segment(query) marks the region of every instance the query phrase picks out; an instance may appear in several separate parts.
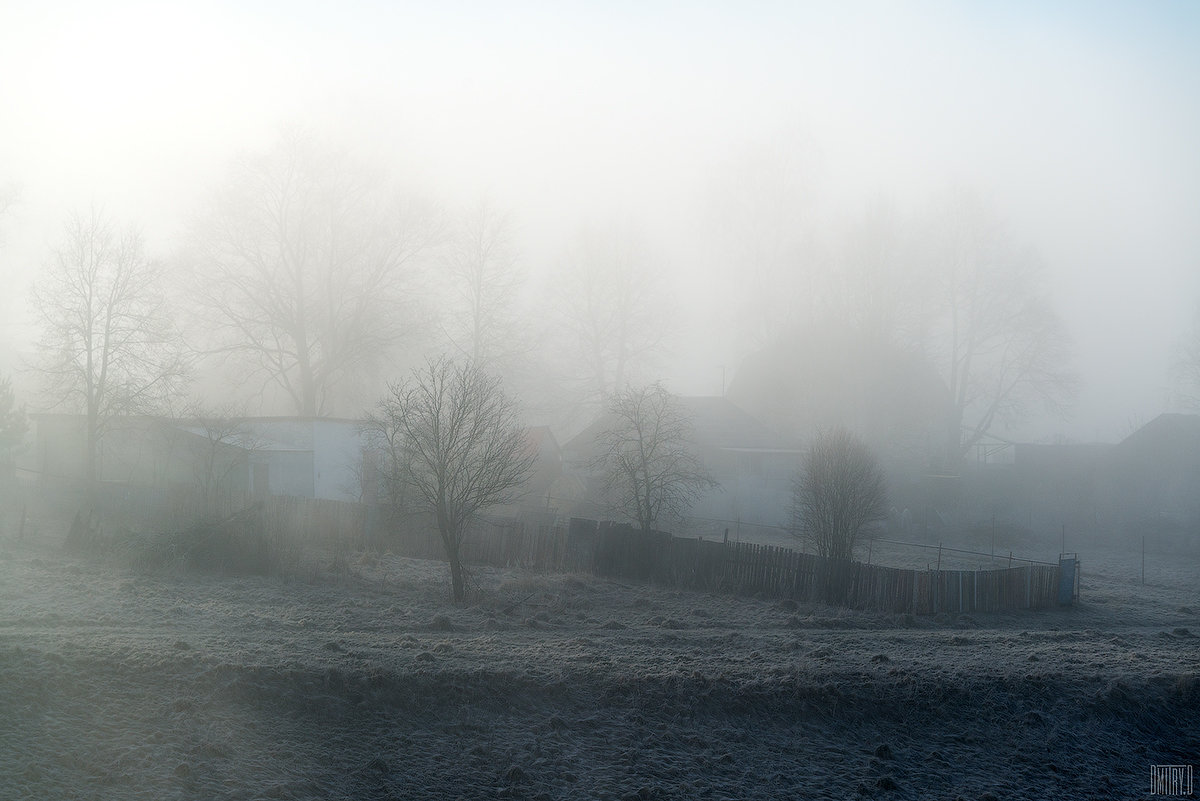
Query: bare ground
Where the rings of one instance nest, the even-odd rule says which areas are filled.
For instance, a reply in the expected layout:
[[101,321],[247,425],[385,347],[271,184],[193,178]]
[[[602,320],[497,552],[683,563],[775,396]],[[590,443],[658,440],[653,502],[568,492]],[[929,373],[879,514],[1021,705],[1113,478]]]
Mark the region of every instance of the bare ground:
[[390,556],[354,555],[348,576],[314,571],[288,579],[142,571],[68,555],[59,546],[0,544],[0,799],[492,798],[1138,798],[1148,795],[1151,764],[1200,763],[1200,602],[1196,560],[1175,560],[1142,588],[1122,555],[1086,560],[1082,603],[1074,608],[1001,615],[918,617],[864,613],[757,599],[675,592],[576,575],[541,576],[516,570],[477,569],[479,592],[468,606],[449,603],[445,565]]

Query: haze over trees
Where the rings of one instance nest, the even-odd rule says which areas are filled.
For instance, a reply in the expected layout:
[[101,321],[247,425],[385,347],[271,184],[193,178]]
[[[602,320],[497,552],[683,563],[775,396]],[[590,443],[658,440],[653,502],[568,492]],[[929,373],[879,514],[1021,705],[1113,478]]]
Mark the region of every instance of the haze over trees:
[[820,183],[809,141],[796,131],[744,147],[717,170],[711,182],[704,219],[705,239],[729,268],[721,272],[721,307],[732,314],[720,315],[738,357],[768,345],[810,316],[821,297],[816,283],[821,260],[816,221],[820,198]]
[[577,237],[564,267],[559,319],[563,348],[564,372],[572,387],[571,403],[579,413],[594,414],[629,383],[640,380],[662,354],[670,325],[671,304],[669,287],[663,281],[660,264],[651,253],[640,230],[631,225],[615,225],[608,228],[585,230]]
[[[449,217],[367,165],[306,135],[291,133],[266,152],[240,158],[190,225],[179,272],[194,274],[182,299],[195,324],[189,342],[196,351],[216,355],[240,402],[303,416],[358,415],[381,384],[420,353],[447,347],[535,400],[523,409],[531,423],[552,422],[561,434],[577,430],[603,411],[625,387],[659,378],[670,369],[666,345],[677,328],[676,311],[692,288],[665,269],[660,243],[634,221],[581,231],[544,281],[528,283],[512,215],[486,200]],[[712,318],[727,341],[767,343],[727,365],[733,399],[788,435],[805,436],[823,426],[845,425],[866,438],[886,462],[955,473],[975,444],[1039,414],[1063,412],[1076,391],[1068,336],[1041,283],[1042,264],[978,197],[968,192],[947,193],[931,215],[906,217],[892,202],[877,199],[843,224],[817,216],[815,172],[787,148],[766,148],[732,165],[711,208],[726,215],[697,241],[730,259],[724,312]]]
[[504,393],[499,380],[474,362],[438,358],[415,370],[408,381],[392,384],[372,416],[368,427],[387,455],[387,463],[381,468],[395,506],[419,508],[431,516],[443,544],[451,572],[453,597],[457,602],[465,599],[466,577],[462,562],[461,547],[478,512],[516,500],[537,458],[520,423],[518,405]]
[[502,373],[511,371],[531,347],[519,297],[524,277],[519,265],[511,215],[498,209],[488,201],[482,201],[459,213],[454,222],[442,262],[450,289],[451,302],[445,312],[444,328],[454,350],[463,358]]
[[990,208],[971,192],[949,193],[930,216],[905,219],[889,204],[877,201],[846,227],[832,252],[824,279],[807,302],[811,312],[761,350],[748,356],[730,391],[736,400],[787,432],[801,437],[823,426],[847,426],[866,438],[890,460],[901,455],[911,466],[957,474],[970,450],[987,436],[1001,436],[1035,415],[1064,415],[1077,393],[1070,339],[1043,286],[1043,265],[1033,248],[1021,246]]
[[876,198],[843,225],[834,229],[829,272],[825,288],[817,295],[820,307],[815,316],[842,321],[843,327],[863,338],[888,341],[910,348],[920,330],[929,281],[915,248],[913,225],[892,202]]
[[430,206],[383,179],[377,172],[303,135],[287,135],[269,153],[242,157],[193,228],[190,258],[197,277],[192,289],[215,336],[199,346],[231,357],[235,371],[265,387],[282,389],[295,414],[306,416],[328,415],[336,408],[361,408],[349,404],[401,343],[428,327],[420,305],[419,260],[444,237],[440,218]]
[[99,443],[112,421],[120,416],[162,413],[183,390],[189,366],[180,337],[163,294],[164,266],[147,258],[140,233],[132,227],[121,229],[95,208],[86,215],[73,213],[65,223],[63,235],[32,294],[41,334],[36,370],[41,374],[49,407],[83,414],[86,428],[86,479],[90,488],[96,486]]
[[954,473],[971,448],[999,426],[1012,423],[1038,410],[1059,415],[1071,404],[1077,390],[1077,379],[1071,367],[1070,339],[1041,285],[1042,262],[1033,250],[1019,245],[996,217],[975,195],[959,192],[937,211],[924,255],[929,259],[932,292],[926,325],[925,342],[949,390],[952,405],[949,417],[945,468]]
[[682,519],[695,501],[716,484],[692,446],[692,423],[677,400],[660,383],[642,387],[627,387],[612,397],[608,405],[609,425],[599,436],[598,449],[592,467],[603,476],[604,487],[617,511],[644,531],[653,531],[661,520],[676,523]]

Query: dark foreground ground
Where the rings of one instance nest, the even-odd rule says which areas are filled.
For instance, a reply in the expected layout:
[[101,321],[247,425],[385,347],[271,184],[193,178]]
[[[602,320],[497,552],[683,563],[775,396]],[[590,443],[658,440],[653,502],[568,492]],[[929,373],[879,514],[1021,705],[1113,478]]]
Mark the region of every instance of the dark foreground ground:
[[147,572],[70,555],[56,545],[0,544],[0,799],[908,798],[1147,798],[1151,764],[1200,762],[1200,650],[1196,564],[1181,560],[1148,588],[1093,559],[1078,608],[971,618],[886,616],[760,600],[674,592],[580,576],[538,576],[517,571],[480,570],[477,599],[461,608],[446,600],[445,565],[390,557],[351,557],[350,572],[294,571],[290,578],[224,577],[158,569]]

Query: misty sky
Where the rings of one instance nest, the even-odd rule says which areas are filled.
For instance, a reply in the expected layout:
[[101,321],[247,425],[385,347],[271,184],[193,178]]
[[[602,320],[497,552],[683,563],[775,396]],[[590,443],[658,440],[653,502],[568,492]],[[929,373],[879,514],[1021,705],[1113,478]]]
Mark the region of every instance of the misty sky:
[[0,225],[4,292],[0,369],[11,369],[28,346],[22,314],[25,292],[69,210],[100,204],[115,218],[140,223],[152,250],[169,254],[188,216],[214,187],[235,153],[270,148],[282,126],[303,125],[336,139],[447,204],[488,196],[517,215],[524,259],[534,271],[553,270],[557,255],[580,225],[599,218],[635,217],[688,288],[680,300],[695,331],[665,369],[673,389],[694,395],[720,392],[721,368],[735,358],[705,320],[719,317],[709,272],[718,260],[702,245],[703,197],[739,153],[769,151],[799,168],[809,214],[832,225],[880,197],[917,214],[950,185],[969,184],[991,200],[1018,237],[1037,248],[1049,269],[1056,302],[1074,339],[1085,387],[1074,420],[1031,423],[1026,436],[1114,440],[1169,407],[1166,372],[1172,343],[1188,329],[1200,288],[1200,3],[1084,3],[369,3],[37,3],[0,0],[0,185],[19,184],[20,202]]

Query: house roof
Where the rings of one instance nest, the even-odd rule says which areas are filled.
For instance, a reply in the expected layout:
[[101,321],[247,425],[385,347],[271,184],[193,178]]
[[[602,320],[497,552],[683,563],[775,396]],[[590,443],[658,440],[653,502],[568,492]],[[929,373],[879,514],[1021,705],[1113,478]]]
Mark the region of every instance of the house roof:
[[679,397],[680,403],[691,417],[694,429],[694,438],[698,446],[720,449],[757,450],[792,450],[793,445],[758,419],[735,404],[727,398],[718,396]]
[[[220,436],[219,440],[223,445],[247,451],[294,452],[312,452],[311,437],[307,443],[298,444],[262,435],[260,433],[247,430],[239,430]],[[176,425],[176,429],[185,432],[202,440],[217,439],[215,435],[202,426],[190,425]]]
[[1200,415],[1190,414],[1168,413],[1160,415],[1129,435],[1111,450],[1111,457],[1118,462],[1129,463],[1146,463],[1153,462],[1164,467],[1175,465],[1200,465]]

